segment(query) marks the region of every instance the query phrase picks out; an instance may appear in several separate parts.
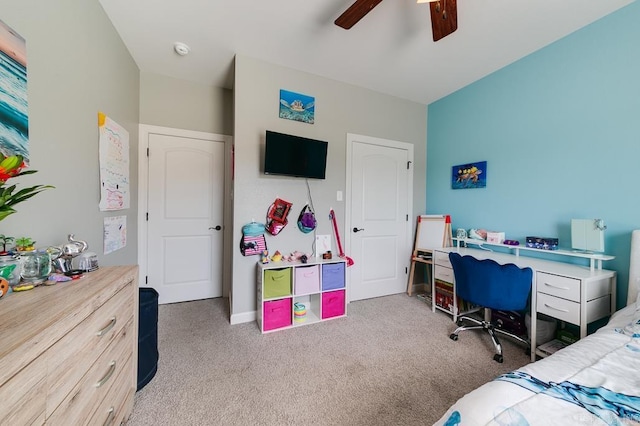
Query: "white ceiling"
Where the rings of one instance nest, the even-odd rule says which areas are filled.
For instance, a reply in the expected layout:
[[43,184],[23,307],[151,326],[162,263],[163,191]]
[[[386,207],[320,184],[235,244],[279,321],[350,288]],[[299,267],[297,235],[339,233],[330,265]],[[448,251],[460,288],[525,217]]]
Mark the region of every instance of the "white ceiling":
[[[338,27],[332,22],[355,0],[99,0],[142,72],[149,72],[220,87],[232,88],[231,65],[236,53],[421,103],[428,104],[628,4],[634,0],[458,0],[458,31],[436,43],[432,41],[428,3],[416,4],[416,0],[387,0],[382,2],[349,31]],[[172,50],[175,41],[185,42],[192,49],[189,55],[181,57]]]

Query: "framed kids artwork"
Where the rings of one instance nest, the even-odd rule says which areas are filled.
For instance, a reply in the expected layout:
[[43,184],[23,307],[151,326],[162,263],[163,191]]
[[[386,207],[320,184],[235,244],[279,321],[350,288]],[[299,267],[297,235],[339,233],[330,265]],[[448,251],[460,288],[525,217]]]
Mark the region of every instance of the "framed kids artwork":
[[465,189],[482,188],[486,187],[487,169],[487,162],[485,161],[452,166],[452,189]]

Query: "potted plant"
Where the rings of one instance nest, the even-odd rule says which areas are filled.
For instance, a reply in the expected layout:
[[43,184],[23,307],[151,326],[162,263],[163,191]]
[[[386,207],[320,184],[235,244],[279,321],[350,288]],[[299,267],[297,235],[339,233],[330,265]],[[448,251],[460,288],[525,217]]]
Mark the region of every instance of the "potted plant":
[[5,234],[0,234],[0,243],[2,246],[2,251],[0,251],[0,255],[5,255],[8,253],[7,249],[7,245],[14,241],[15,239],[14,237],[8,236],[3,235]]
[[36,173],[36,170],[23,170],[26,166],[24,159],[21,155],[6,156],[0,152],[0,221],[8,216],[16,212],[14,206],[32,197],[40,192],[53,187],[49,185],[36,185],[18,190],[16,191],[18,185],[7,185],[7,180],[20,176]]
[[15,238],[16,249],[21,252],[27,251],[31,251],[35,250],[35,245],[36,241],[33,240],[29,237],[21,237],[16,239]]

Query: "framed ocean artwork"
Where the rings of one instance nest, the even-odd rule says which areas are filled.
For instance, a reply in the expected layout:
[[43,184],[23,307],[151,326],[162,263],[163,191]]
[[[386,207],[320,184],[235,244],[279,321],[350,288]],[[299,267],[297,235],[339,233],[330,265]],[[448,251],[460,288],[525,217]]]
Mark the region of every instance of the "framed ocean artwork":
[[279,116],[280,118],[298,121],[311,124],[314,124],[315,108],[315,97],[280,89]]
[[26,42],[19,34],[0,20],[0,151],[4,156],[21,155],[27,163],[29,162],[28,141],[28,116],[27,93],[27,75]]
[[486,187],[487,169],[487,162],[485,161],[465,164],[454,166],[452,168],[452,189],[463,189],[482,188]]

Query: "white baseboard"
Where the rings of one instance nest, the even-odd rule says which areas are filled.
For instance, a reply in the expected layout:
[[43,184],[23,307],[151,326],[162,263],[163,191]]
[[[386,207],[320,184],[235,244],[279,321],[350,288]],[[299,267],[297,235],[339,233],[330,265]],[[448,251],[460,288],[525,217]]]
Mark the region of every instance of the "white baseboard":
[[248,312],[236,314],[232,314],[230,320],[230,324],[232,325],[250,322],[256,321],[256,312],[254,311],[250,311],[252,312]]

